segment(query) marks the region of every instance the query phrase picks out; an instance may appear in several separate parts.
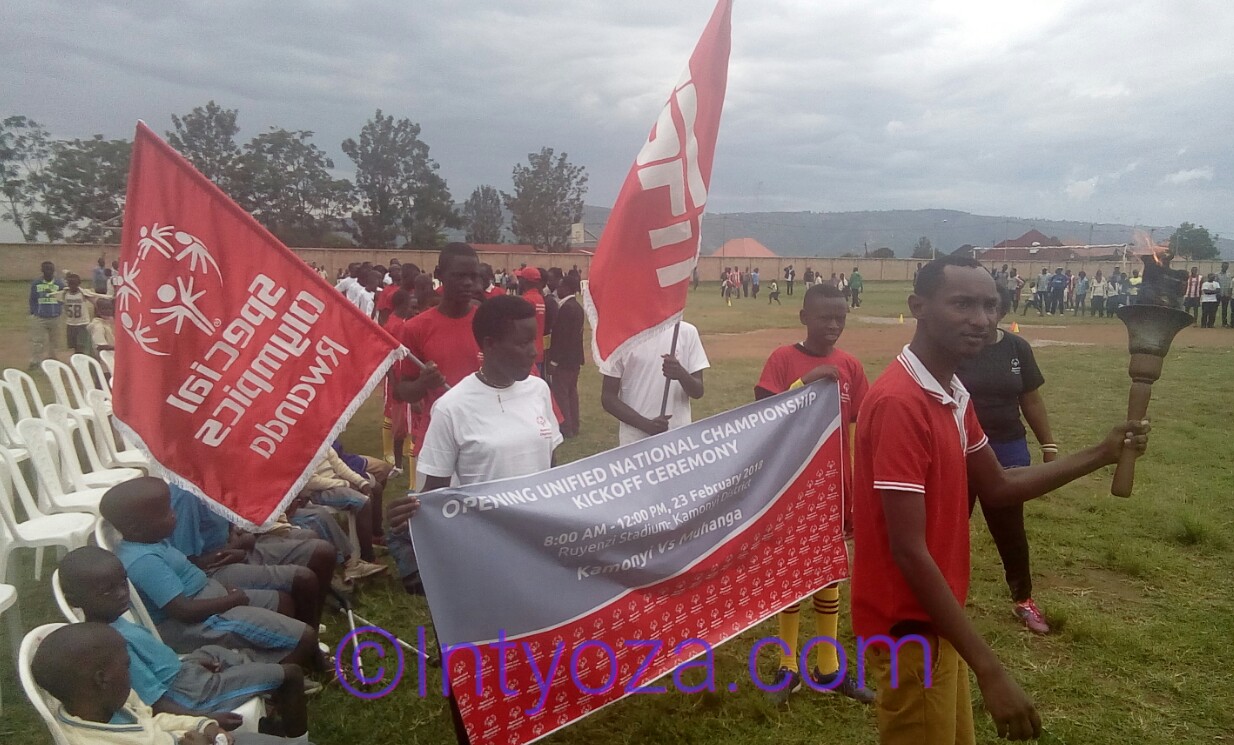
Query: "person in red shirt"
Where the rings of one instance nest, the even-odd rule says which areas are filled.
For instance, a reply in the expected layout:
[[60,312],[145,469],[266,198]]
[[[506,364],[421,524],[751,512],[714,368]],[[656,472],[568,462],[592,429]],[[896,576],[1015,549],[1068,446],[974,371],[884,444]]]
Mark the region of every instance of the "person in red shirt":
[[988,505],[1013,505],[1039,496],[1116,461],[1126,447],[1141,455],[1147,446],[1148,422],[1125,422],[1113,428],[1102,442],[1053,462],[1003,471],[979,424],[968,393],[954,373],[959,362],[980,354],[997,313],[999,298],[992,276],[977,260],[948,255],[928,263],[918,274],[908,304],[917,324],[912,341],[870,389],[858,415],[855,452],[854,495],[855,544],[852,583],[853,629],[877,681],[876,711],[883,745],[971,745],[976,742],[967,676],[971,666],[1000,737],[1020,741],[1041,736],[1041,721],[1032,703],[971,624],[964,611],[969,583],[969,481]]
[[544,377],[544,336],[546,328],[546,306],[542,291],[544,284],[544,278],[542,273],[537,267],[525,267],[515,272],[520,284],[520,294],[533,305],[536,311],[536,319],[538,331],[536,342],[536,374],[540,377]]
[[[814,285],[805,292],[799,318],[806,331],[805,342],[777,348],[768,358],[754,392],[757,401],[781,393],[797,385],[824,379],[837,380],[840,392],[840,405],[845,437],[849,436],[848,425],[853,424],[869,386],[863,367],[857,358],[835,347],[844,330],[849,306],[842,292],[829,284]],[[778,683],[769,690],[774,703],[783,703],[803,686],[798,654],[800,615],[799,605],[794,605],[779,614],[780,638],[785,643],[785,653],[782,657]],[[831,643],[818,643],[817,647],[818,661],[809,678],[812,689],[837,692],[866,704],[873,703],[874,694],[859,684],[848,670],[841,671],[837,650]],[[839,585],[835,584],[815,592],[813,599],[817,638],[838,639]],[[849,468],[844,468],[845,528],[851,523],[851,494]]]
[[[403,471],[406,439],[409,419],[408,404],[397,399],[393,390],[400,378],[397,370],[392,369],[387,378],[384,393],[383,443],[385,459],[394,466],[389,478],[398,477]],[[411,295],[407,290],[393,285],[384,289],[382,295],[390,298],[390,313],[383,327],[395,339],[402,340],[403,327],[412,314]]]
[[[436,274],[444,290],[440,304],[422,312],[407,321],[403,327],[401,341],[425,366],[422,370],[415,362],[403,362],[400,381],[395,388],[397,398],[410,404],[420,404],[421,411],[412,415],[410,425],[413,442],[413,455],[418,455],[431,415],[432,405],[446,390],[480,368],[480,351],[471,332],[471,324],[477,305],[474,300],[475,289],[480,282],[479,263],[475,250],[466,243],[449,243],[440,252]],[[422,486],[422,479],[417,475],[416,484]]]

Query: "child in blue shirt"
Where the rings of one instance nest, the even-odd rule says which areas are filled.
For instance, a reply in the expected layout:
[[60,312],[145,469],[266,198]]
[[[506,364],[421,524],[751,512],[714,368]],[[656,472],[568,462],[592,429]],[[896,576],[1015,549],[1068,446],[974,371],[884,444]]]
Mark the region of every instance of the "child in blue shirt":
[[324,665],[317,647],[317,629],[288,616],[293,609],[291,598],[271,590],[239,590],[227,588],[210,578],[167,541],[175,529],[176,518],[167,484],[158,478],[144,477],[128,481],[107,490],[100,503],[100,513],[124,537],[115,550],[165,642],[179,653],[188,653],[202,646],[213,644],[227,648],[252,650],[255,658],[262,662],[292,663],[323,670]]
[[294,605],[293,616],[311,627],[318,627],[325,597],[334,568],[334,552],[331,546],[310,533],[308,539],[253,535],[237,530],[223,517],[213,512],[196,495],[169,483],[171,506],[176,515],[176,525],[169,539],[170,544],[188,557],[189,561],[223,585],[243,589],[274,590],[290,596]]
[[298,666],[252,662],[246,654],[216,646],[202,647],[183,659],[147,629],[123,617],[129,609],[128,578],[118,558],[104,549],[88,546],[71,551],[59,565],[60,582],[68,603],[82,610],[86,621],[107,623],[124,637],[129,653],[130,685],[139,698],[156,713],[207,716],[216,720],[225,729],[234,729],[242,724],[241,717],[232,710],[256,695],[273,695],[282,718],[281,728],[270,722],[261,722],[262,731],[297,737],[305,732],[307,716],[303,673]]

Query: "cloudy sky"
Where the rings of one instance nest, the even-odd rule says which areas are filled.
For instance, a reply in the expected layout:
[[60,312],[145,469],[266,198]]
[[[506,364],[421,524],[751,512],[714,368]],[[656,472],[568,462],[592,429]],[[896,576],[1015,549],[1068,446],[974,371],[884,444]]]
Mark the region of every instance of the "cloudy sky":
[[[986,214],[1163,225],[1192,221],[1234,237],[1234,3],[1222,0],[735,0],[729,88],[709,201],[711,211],[950,208]],[[351,165],[338,146],[378,110],[415,120],[458,201],[482,183],[509,190],[512,165],[547,144],[589,170],[588,203],[609,206],[713,8],[715,0],[300,0],[293,2],[138,0],[3,0],[0,9],[0,116],[22,113],[46,125],[57,137],[129,137],[138,117],[164,132],[171,118],[211,99],[239,111],[243,140],[270,126],[313,130],[344,176]]]

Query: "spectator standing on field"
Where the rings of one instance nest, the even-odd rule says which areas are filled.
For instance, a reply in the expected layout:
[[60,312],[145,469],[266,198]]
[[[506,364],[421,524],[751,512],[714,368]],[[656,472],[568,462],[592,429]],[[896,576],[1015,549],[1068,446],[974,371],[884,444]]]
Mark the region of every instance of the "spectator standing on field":
[[1086,299],[1091,287],[1091,283],[1083,270],[1078,273],[1074,288],[1074,305],[1073,316],[1086,314],[1088,309],[1086,303]]
[[29,294],[29,306],[31,330],[31,368],[38,368],[44,359],[57,359],[57,340],[61,336],[62,318],[62,305],[58,295],[65,287],[65,282],[55,277],[55,265],[49,261],[41,263],[41,277],[32,281]]
[[103,295],[108,293],[108,275],[105,258],[100,256],[95,267],[92,271],[92,289],[96,294]]
[[1220,287],[1219,296],[1219,303],[1221,308],[1222,326],[1224,329],[1230,327],[1230,323],[1228,315],[1232,292],[1232,278],[1229,272],[1229,262],[1223,262],[1221,266],[1221,271],[1217,276],[1217,281]]
[[566,275],[562,280],[558,290],[561,296],[553,333],[553,344],[546,352],[551,373],[549,377],[551,390],[563,417],[561,432],[566,439],[579,435],[580,427],[578,384],[579,373],[585,361],[583,345],[584,311],[578,300],[579,280],[576,275]]
[[1201,328],[1214,328],[1216,313],[1219,302],[1220,285],[1217,280],[1217,275],[1211,272],[1201,287]]
[[1090,310],[1091,315],[1096,316],[1105,317],[1105,306],[1108,294],[1109,285],[1106,279],[1102,275],[1102,271],[1098,269],[1091,283],[1090,290],[1091,303]]
[[750,273],[750,267],[747,265],[745,272],[741,276],[742,296],[747,299],[750,295],[751,280]]
[[861,304],[860,296],[864,289],[864,282],[858,267],[854,267],[849,278],[849,285],[851,308],[859,308]]
[[751,283],[752,297],[756,300],[760,289],[760,275],[758,266],[754,268],[751,274]]
[[792,264],[789,264],[784,270],[784,277],[786,284],[785,293],[790,296],[793,295],[793,286],[796,276],[796,271]]
[[1198,267],[1193,266],[1187,279],[1184,295],[1184,309],[1193,316],[1193,325],[1199,321],[1201,290],[1203,283],[1203,278],[1199,274]]

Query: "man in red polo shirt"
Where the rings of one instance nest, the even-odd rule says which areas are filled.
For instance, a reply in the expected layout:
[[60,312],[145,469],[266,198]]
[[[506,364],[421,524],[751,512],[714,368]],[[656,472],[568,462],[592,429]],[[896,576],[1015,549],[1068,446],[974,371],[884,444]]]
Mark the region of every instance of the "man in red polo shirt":
[[1030,500],[1117,460],[1125,446],[1141,454],[1147,446],[1148,422],[1119,424],[1100,443],[1050,463],[1003,472],[980,427],[966,391],[954,373],[958,361],[978,355],[997,315],[998,296],[992,276],[978,261],[946,255],[920,269],[908,305],[918,324],[912,341],[871,388],[859,414],[855,447],[854,504],[855,545],[852,584],[852,610],[859,655],[864,652],[877,680],[877,710],[880,741],[885,745],[973,745],[975,737],[967,673],[971,666],[1000,737],[1018,740],[1040,737],[1041,723],[1032,703],[970,623],[963,609],[969,585],[968,491],[970,480],[987,503],[1009,505]]
[[[466,243],[449,243],[440,252],[436,274],[442,283],[443,293],[441,303],[409,319],[403,326],[401,341],[426,366],[423,370],[410,361],[403,363],[402,378],[396,389],[396,397],[410,404],[420,403],[419,412],[413,414],[410,425],[413,442],[413,455],[418,455],[430,419],[432,405],[446,390],[480,368],[480,351],[472,333],[472,321],[475,311],[475,290],[480,281],[478,257],[474,249]],[[416,475],[417,490],[423,485],[423,478]]]

